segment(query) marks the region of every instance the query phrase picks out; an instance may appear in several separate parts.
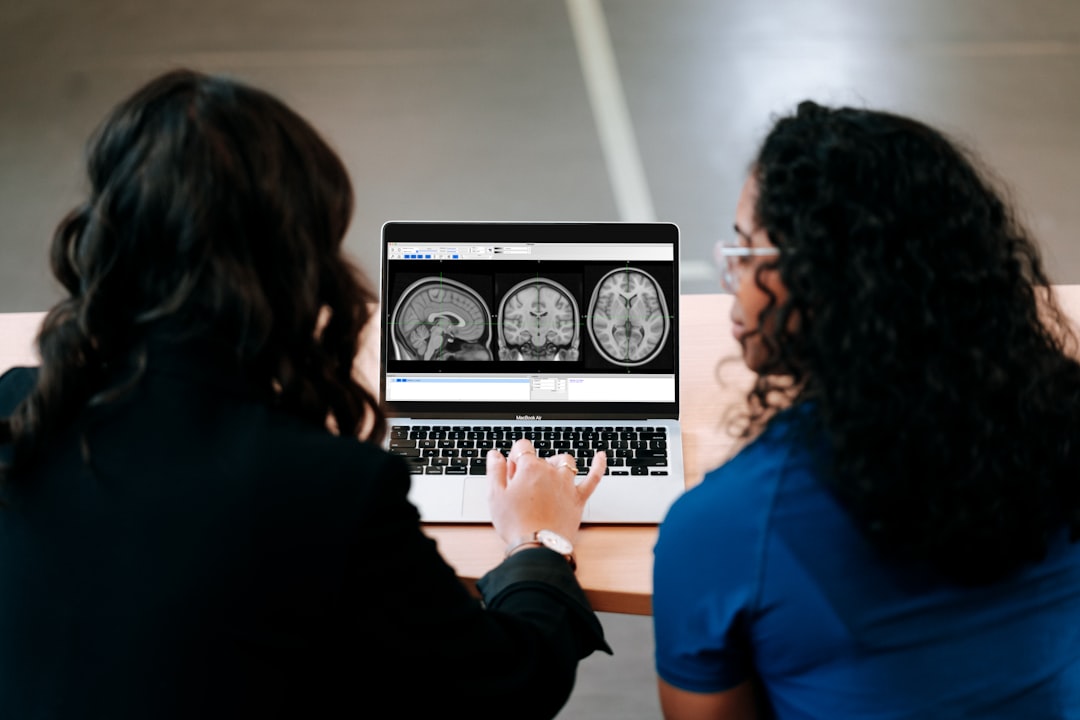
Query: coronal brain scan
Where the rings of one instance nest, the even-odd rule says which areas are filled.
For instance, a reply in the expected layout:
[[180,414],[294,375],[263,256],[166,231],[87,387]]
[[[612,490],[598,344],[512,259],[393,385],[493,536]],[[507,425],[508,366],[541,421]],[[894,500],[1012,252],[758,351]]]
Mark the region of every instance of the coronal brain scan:
[[590,303],[587,322],[588,333],[597,351],[610,362],[627,367],[637,366],[649,362],[661,352],[670,329],[670,318],[664,293],[654,278],[645,271],[630,267],[614,269],[604,275],[594,289]]
[[562,285],[550,279],[531,278],[515,285],[503,296],[498,313],[498,355],[500,360],[578,360],[580,339],[578,305],[572,294]]
[[474,290],[463,283],[448,278],[432,276],[420,279],[408,286],[399,299],[392,314],[393,330],[392,336],[397,360],[491,360],[490,339],[490,312],[483,298]]

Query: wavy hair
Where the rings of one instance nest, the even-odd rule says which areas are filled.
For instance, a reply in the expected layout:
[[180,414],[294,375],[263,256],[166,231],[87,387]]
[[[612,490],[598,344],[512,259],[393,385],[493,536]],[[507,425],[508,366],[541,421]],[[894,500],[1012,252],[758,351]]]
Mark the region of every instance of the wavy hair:
[[340,158],[305,120],[272,95],[232,80],[178,69],[154,79],[113,110],[93,136],[88,147],[89,197],[60,223],[51,245],[51,267],[68,295],[47,313],[37,340],[41,363],[36,387],[8,419],[0,421],[0,441],[13,444],[12,461],[0,477],[6,480],[38,458],[49,442],[86,407],[107,404],[138,383],[146,367],[148,339],[198,340],[225,351],[266,402],[322,427],[333,424],[340,433],[382,438],[386,418],[374,397],[353,375],[360,333],[368,321],[374,297],[360,271],[344,256],[342,245],[353,207],[352,186]]
[[923,123],[896,114],[802,102],[795,113],[776,122],[763,143],[752,169],[760,188],[755,218],[782,252],[775,265],[790,295],[786,303],[771,302],[758,324],[787,329],[770,338],[771,367],[785,369],[786,377],[761,374],[749,396],[752,413],[766,423],[787,393],[796,404],[811,401],[831,451],[826,481],[868,539],[890,558],[934,567],[944,576],[967,585],[995,581],[1045,556],[1049,545],[1067,529],[1073,542],[1080,536],[1080,374],[1074,333],[1054,299],[1037,247],[989,175],[967,149]]

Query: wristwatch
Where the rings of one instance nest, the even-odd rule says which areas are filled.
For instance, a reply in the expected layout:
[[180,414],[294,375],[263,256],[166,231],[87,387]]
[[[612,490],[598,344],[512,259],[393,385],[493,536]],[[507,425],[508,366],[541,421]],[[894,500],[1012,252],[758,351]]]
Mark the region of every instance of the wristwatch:
[[565,537],[551,530],[542,529],[533,533],[533,535],[508,546],[505,552],[506,558],[521,547],[527,545],[533,545],[545,547],[558,553],[566,559],[572,570],[576,570],[576,562],[573,544]]

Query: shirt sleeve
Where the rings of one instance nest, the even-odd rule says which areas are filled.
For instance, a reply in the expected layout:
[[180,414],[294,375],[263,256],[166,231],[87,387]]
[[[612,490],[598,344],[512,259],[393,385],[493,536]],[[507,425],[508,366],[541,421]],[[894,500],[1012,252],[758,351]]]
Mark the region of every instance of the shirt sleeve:
[[15,367],[0,375],[0,418],[8,418],[21,401],[30,393],[37,381],[37,368]]
[[674,687],[693,692],[716,692],[727,690],[750,678],[752,671],[751,629],[759,592],[764,541],[777,474],[774,455],[765,445],[754,443],[726,465],[706,476],[703,482],[683,495],[672,507],[661,526],[654,554],[653,608],[656,670],[659,676]]
[[[438,553],[434,542],[421,532],[416,509],[405,500],[409,474],[400,459],[386,456],[379,510],[364,527],[365,545],[382,549],[380,555],[364,554],[374,565],[365,569],[366,576],[377,577],[389,601],[381,612],[374,633],[384,659],[381,670],[393,677],[423,678],[423,696],[417,696],[417,706],[427,702],[470,707],[473,718],[505,717],[509,707],[516,718],[553,718],[571,693],[579,660],[596,650],[610,652],[600,625],[564,557],[542,548],[517,552],[478,581],[483,601],[469,594],[452,569]],[[363,631],[370,636],[374,628],[366,622]]]

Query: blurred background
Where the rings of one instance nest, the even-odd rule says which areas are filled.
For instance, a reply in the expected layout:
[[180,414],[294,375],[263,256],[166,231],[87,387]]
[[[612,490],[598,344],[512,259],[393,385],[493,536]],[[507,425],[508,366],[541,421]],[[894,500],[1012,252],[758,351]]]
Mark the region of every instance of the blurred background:
[[[680,225],[683,293],[718,292],[710,259],[712,244],[730,233],[734,205],[749,162],[773,118],[804,99],[897,111],[932,123],[978,151],[1009,188],[1042,246],[1054,282],[1080,283],[1080,63],[1080,0],[297,0],[0,0],[0,312],[46,310],[60,295],[47,270],[47,246],[57,221],[82,197],[84,141],[111,107],[154,75],[178,65],[232,76],[274,92],[319,127],[350,169],[358,200],[347,244],[375,280],[380,227],[387,220],[665,220]],[[604,615],[616,655],[588,658],[562,718],[657,718],[649,618]]]

